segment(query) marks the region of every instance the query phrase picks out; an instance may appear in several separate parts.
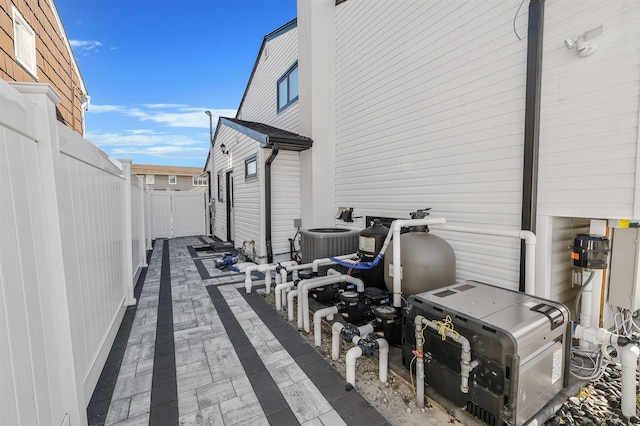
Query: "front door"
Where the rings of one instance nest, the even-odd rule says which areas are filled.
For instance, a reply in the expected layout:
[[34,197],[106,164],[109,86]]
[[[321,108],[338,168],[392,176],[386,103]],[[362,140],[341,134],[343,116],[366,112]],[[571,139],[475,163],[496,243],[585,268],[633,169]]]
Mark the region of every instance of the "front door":
[[228,171],[226,174],[226,206],[227,228],[227,242],[233,242],[234,238],[234,219],[233,196],[233,171]]

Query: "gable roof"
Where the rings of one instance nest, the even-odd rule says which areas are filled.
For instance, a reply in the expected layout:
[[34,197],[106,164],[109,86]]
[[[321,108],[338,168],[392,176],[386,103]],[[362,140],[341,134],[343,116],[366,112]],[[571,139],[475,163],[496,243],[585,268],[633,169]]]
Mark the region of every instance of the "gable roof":
[[220,123],[248,136],[256,141],[260,142],[261,148],[271,148],[277,142],[281,150],[298,151],[302,151],[311,148],[313,142],[310,138],[303,136],[281,129],[261,123],[246,121],[233,118],[228,118],[220,117]]
[[237,110],[236,117],[237,118],[242,109],[243,104],[246,97],[253,78],[263,53],[266,43],[291,30],[295,29],[297,26],[297,18],[294,19],[268,34],[264,38],[262,43],[251,73],[244,91],[241,101]]

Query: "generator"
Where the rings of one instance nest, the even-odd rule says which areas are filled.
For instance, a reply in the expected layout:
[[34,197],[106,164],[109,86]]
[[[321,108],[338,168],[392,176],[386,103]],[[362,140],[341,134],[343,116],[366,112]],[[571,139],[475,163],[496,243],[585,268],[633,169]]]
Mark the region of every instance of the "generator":
[[443,337],[429,327],[423,329],[424,340],[425,384],[484,423],[492,426],[523,425],[567,385],[571,338],[569,323],[569,311],[563,304],[475,281],[466,282],[421,293],[409,297],[402,323],[402,358],[404,366],[413,371],[411,364],[415,357],[415,318],[418,314],[431,321],[450,321],[450,327],[470,342],[472,360],[478,363],[470,372],[468,393],[463,393],[460,388],[461,378],[460,372],[461,346],[452,339]]

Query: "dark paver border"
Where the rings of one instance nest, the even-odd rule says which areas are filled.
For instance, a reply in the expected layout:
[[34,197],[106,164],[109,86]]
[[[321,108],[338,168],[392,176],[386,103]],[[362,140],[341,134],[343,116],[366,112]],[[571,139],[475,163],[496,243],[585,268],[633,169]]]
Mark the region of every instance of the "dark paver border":
[[281,345],[285,348],[296,362],[344,421],[349,425],[381,426],[390,424],[363,396],[354,389],[346,390],[346,381],[331,364],[308,343],[306,339],[295,330],[291,326],[263,297],[255,292],[248,293],[243,289],[237,289],[251,307],[272,332]]
[[261,406],[270,424],[275,425],[285,424],[290,425],[300,425],[277,385],[266,368],[259,355],[251,343],[217,286],[209,285],[206,289],[231,341]]
[[163,251],[159,292],[157,321],[153,370],[151,396],[149,424],[154,425],[178,425],[178,405],[174,335],[172,300],[170,259],[169,254],[169,241],[165,239],[163,243]]
[[[137,304],[127,307],[124,315],[104,366],[89,403],[86,409],[89,426],[100,426],[104,425],[117,379],[129,338],[133,322],[136,314],[141,292],[146,278],[148,267],[143,267],[134,288],[134,296]],[[147,263],[149,265],[153,249],[147,252]]]

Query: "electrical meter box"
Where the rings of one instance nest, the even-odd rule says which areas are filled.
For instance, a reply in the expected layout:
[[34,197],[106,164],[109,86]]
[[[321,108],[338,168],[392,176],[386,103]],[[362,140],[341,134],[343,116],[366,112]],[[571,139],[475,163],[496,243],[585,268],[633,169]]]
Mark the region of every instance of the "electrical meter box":
[[639,266],[640,252],[640,246],[638,243],[640,235],[640,228],[617,228],[613,230],[613,241],[611,253],[610,280],[609,284],[608,303],[619,308],[627,309],[633,312],[640,309],[640,295],[638,290],[638,286],[640,282],[640,270]]

